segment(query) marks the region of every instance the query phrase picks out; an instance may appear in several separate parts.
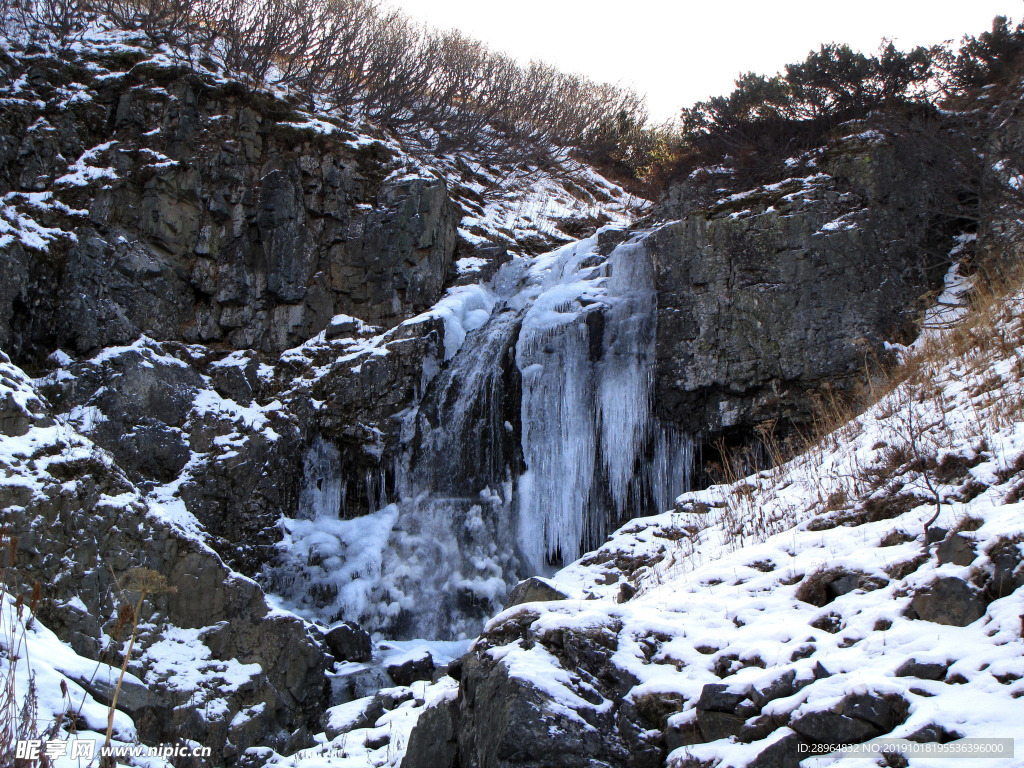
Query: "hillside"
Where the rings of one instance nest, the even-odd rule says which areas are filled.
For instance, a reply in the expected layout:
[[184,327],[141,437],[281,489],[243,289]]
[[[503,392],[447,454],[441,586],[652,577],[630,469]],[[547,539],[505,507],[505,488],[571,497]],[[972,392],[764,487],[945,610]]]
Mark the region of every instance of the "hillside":
[[[965,738],[1017,738],[1022,707],[1022,610],[1021,489],[1024,485],[1024,435],[1021,430],[1022,305],[1019,287],[946,330],[922,339],[895,373],[900,381],[865,413],[840,426],[792,462],[736,481],[680,496],[673,511],[625,525],[609,542],[551,579],[568,599],[515,606],[491,620],[458,671],[462,693],[411,742],[419,748],[403,765],[428,765],[448,732],[448,750],[464,765],[587,765],[794,766],[821,746],[854,743],[881,736],[944,744]],[[912,758],[909,765],[945,764],[940,760]],[[530,701],[532,708],[510,707],[508,701]],[[991,764],[1020,765],[1020,756]]]

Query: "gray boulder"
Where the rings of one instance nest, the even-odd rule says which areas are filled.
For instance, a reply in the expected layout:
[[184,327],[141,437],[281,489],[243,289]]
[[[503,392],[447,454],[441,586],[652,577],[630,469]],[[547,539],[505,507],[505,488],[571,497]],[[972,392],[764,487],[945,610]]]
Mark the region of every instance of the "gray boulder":
[[835,745],[859,743],[889,732],[906,719],[908,706],[904,699],[868,693],[847,695],[839,704],[827,711],[807,713],[790,721],[789,727],[805,738],[816,744]]
[[425,649],[386,665],[387,672],[396,685],[403,686],[408,686],[417,681],[431,680],[435,669],[434,661],[430,652]]
[[568,599],[571,597],[548,580],[540,577],[531,577],[517,583],[510,593],[505,605],[505,609],[528,602],[544,602]]
[[970,565],[977,556],[975,543],[960,533],[953,533],[940,542],[936,550],[937,559],[940,564],[951,563],[963,566]]
[[[441,756],[440,766],[457,765],[461,768],[531,768],[542,765],[557,768],[654,768],[663,764],[666,751],[660,732],[665,717],[652,712],[625,697],[637,681],[611,663],[616,637],[612,631],[560,631],[557,637],[543,637],[546,649],[557,656],[563,666],[589,685],[574,688],[576,695],[593,704],[574,707],[574,716],[567,715],[563,705],[553,701],[549,692],[528,680],[510,674],[504,664],[487,654],[489,644],[502,645],[525,632],[529,614],[517,614],[490,630],[472,651],[460,660],[458,698],[415,726],[403,767],[430,766],[434,753]],[[542,640],[529,634],[521,639],[527,647]],[[649,716],[662,722],[650,722]]]
[[400,768],[458,768],[458,734],[456,729],[458,720],[458,701],[444,700],[426,708],[420,716],[410,737]]
[[917,591],[911,601],[911,609],[915,618],[936,623],[955,626],[967,626],[983,616],[985,612],[985,604],[976,590],[962,580],[954,577],[940,577],[924,588]]
[[326,633],[325,640],[329,649],[337,660],[360,662],[369,661],[372,656],[372,643],[369,634],[356,625],[349,622],[343,622],[333,627]]
[[920,679],[935,680],[940,680],[944,678],[949,667],[949,663],[938,663],[920,662],[912,658],[906,661],[898,667],[895,673],[897,677],[915,677]]

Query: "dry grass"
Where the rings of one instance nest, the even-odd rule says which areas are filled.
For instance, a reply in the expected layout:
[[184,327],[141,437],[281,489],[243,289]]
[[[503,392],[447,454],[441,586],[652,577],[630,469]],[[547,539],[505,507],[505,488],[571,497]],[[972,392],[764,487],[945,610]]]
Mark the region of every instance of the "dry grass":
[[[46,726],[38,721],[38,701],[27,638],[42,596],[42,586],[36,581],[29,590],[20,587],[20,574],[16,564],[18,538],[6,529],[0,529],[0,597],[5,604],[0,612],[0,653],[4,662],[0,674],[0,768],[33,764],[15,756],[17,741],[38,739],[47,740],[60,737],[63,728],[72,734],[76,732],[85,697],[75,710],[67,684],[62,680],[60,686],[64,706]],[[138,595],[136,602],[124,602],[113,633],[115,638],[129,628],[131,635],[108,711],[106,746],[110,743],[118,696],[137,633],[140,610],[145,599],[152,595],[174,591],[163,575],[146,568],[130,569],[122,593]],[[113,765],[112,759],[100,757],[100,765]],[[9,610],[6,604],[12,596],[15,600]],[[19,680],[19,675],[25,675],[27,669],[28,681]],[[40,764],[49,765],[45,758]]]
[[[41,595],[41,589],[38,583],[33,584],[28,602],[19,587],[18,573],[15,567],[19,539],[4,528],[0,533],[0,600],[6,601],[10,596],[16,595],[13,611],[8,611],[5,604],[0,612],[0,643],[5,665],[0,680],[0,766],[15,765],[15,747],[18,740],[40,738],[35,684],[28,655],[27,632]],[[29,674],[26,692],[20,700],[18,694],[19,663],[22,659],[28,662]],[[59,727],[56,722],[47,732],[54,731],[54,726]],[[62,691],[66,698],[66,687]]]
[[[108,710],[108,719],[104,747],[109,747],[111,743],[116,707],[125,674],[138,633],[138,624],[143,604],[147,596],[178,591],[176,587],[170,586],[163,574],[145,567],[137,567],[128,571],[128,582],[121,591],[138,595],[136,603],[124,602],[117,622],[127,624],[130,616],[131,626],[131,636],[124,656],[119,675]],[[101,768],[116,764],[112,758],[102,756],[100,760]]]

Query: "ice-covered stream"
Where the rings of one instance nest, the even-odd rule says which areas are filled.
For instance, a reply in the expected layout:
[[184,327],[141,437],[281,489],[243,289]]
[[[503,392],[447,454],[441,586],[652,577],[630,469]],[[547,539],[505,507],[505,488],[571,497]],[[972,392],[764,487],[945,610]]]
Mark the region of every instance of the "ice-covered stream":
[[475,635],[484,619],[501,609],[509,588],[525,576],[548,573],[601,543],[612,526],[628,517],[665,510],[689,486],[692,440],[657,422],[652,409],[656,308],[652,263],[642,233],[629,238],[612,229],[528,261],[518,259],[504,266],[489,284],[455,289],[432,312],[445,320],[446,360],[428,364],[421,401],[405,415],[401,454],[393,458],[393,488],[377,490],[380,506],[369,515],[346,521],[337,449],[320,439],[313,442],[305,461],[305,484],[297,520],[286,520],[281,562],[267,578],[285,607],[326,622],[344,618],[391,638],[457,638]]

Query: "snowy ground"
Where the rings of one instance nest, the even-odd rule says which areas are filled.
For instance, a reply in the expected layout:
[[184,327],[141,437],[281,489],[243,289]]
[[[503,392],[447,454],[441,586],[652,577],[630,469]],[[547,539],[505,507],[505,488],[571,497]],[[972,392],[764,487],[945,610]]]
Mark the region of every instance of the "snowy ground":
[[[887,735],[904,738],[930,730],[942,739],[1020,737],[1024,703],[1024,643],[1022,639],[1024,535],[1024,415],[1022,302],[1019,296],[994,313],[996,323],[957,335],[937,332],[907,364],[921,368],[871,409],[786,466],[680,497],[674,512],[629,523],[603,547],[556,575],[554,580],[580,600],[520,606],[493,619],[484,637],[525,613],[531,615],[530,632],[542,641],[536,648],[492,647],[488,653],[506,658],[510,670],[550,689],[555,679],[554,699],[569,709],[580,706],[577,685],[542,647],[543,638],[566,628],[604,627],[618,635],[617,665],[640,680],[629,697],[679,695],[680,710],[668,719],[668,729],[683,734],[697,725],[699,699],[705,685],[725,683],[729,691],[748,696],[791,672],[809,684],[790,695],[768,701],[748,722],[770,717],[793,724],[808,714],[833,710],[853,694],[889,696],[906,702],[906,719]],[[786,726],[764,733],[680,746],[668,756],[669,766],[745,766],[768,746],[793,732]],[[971,609],[956,617],[928,611],[928,597],[948,608],[963,597]],[[935,512],[935,496],[941,501],[930,552],[924,549],[924,526]],[[963,765],[962,761],[914,757],[910,766]],[[613,603],[624,581],[640,593],[627,603]],[[933,666],[923,680],[908,671],[911,662]],[[1024,765],[1024,754],[979,765]],[[804,760],[804,766],[833,764],[835,756]],[[843,761],[842,765],[874,765],[873,760]]]
[[[607,706],[544,642],[568,630],[605,631],[618,638],[614,664],[638,679],[628,698],[672,703],[665,730],[678,745],[668,756],[668,767],[711,766],[743,768],[771,745],[788,738],[824,712],[835,717],[859,695],[894,703],[900,721],[884,736],[955,743],[962,738],[1016,738],[1024,712],[1024,587],[1024,410],[1024,299],[1019,296],[955,323],[937,323],[915,347],[906,350],[905,378],[865,413],[843,425],[789,464],[732,483],[682,495],[673,511],[629,523],[600,548],[557,574],[553,581],[575,597],[566,601],[520,605],[495,617],[474,646],[548,694],[553,714],[564,716]],[[314,751],[274,762],[290,766],[398,766],[413,722],[425,705],[457,695],[454,682],[444,677],[435,685],[418,684],[393,696],[398,708],[370,724],[332,738]],[[741,735],[701,741],[698,702],[708,684],[723,684],[748,702],[759,701]],[[494,644],[511,622],[527,623],[536,645]],[[367,699],[338,707],[331,717],[355,723],[371,702]],[[910,766],[960,766],[963,759],[910,757]],[[1024,755],[976,763],[996,768],[1024,765]],[[792,679],[794,690],[775,698],[765,693],[780,679]],[[838,763],[836,755],[804,759],[804,768]],[[940,503],[927,551],[923,528],[935,513],[936,495]],[[844,758],[840,765],[876,765],[876,759]],[[637,596],[618,603],[625,582]]]

